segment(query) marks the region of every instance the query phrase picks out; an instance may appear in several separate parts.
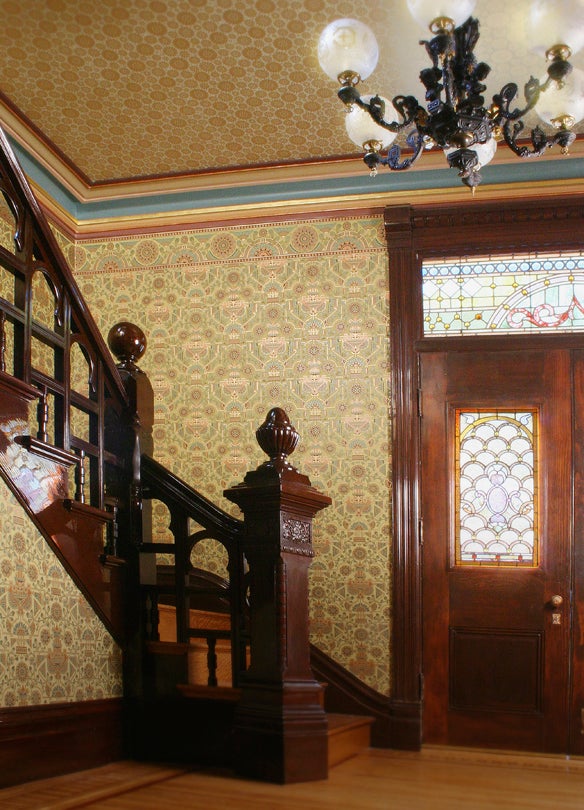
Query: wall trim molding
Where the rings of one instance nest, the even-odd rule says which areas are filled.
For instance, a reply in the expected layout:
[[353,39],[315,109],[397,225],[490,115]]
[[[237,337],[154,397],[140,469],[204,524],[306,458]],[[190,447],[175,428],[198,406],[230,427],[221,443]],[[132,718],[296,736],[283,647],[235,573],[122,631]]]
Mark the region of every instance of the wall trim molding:
[[[250,188],[260,196],[269,188],[276,189],[278,198],[285,200],[289,186],[309,181],[317,185],[331,181],[342,187],[357,179],[364,189],[368,187],[368,171],[359,152],[333,158],[318,158],[279,164],[240,166],[203,171],[188,171],[141,177],[120,177],[94,182],[78,167],[19,110],[0,91],[0,124],[45,177],[50,177],[69,197],[82,205],[125,200],[148,197],[159,197],[170,194],[212,194],[222,189],[236,195],[238,189]],[[405,183],[410,188],[428,186],[432,182],[428,178],[437,170],[448,176],[447,186],[457,186],[463,195],[468,197],[468,190],[458,181],[454,170],[448,168],[441,150],[433,150],[425,154],[414,170],[419,180],[413,186],[409,179]],[[570,148],[568,156],[553,152],[540,159],[540,163],[580,161],[584,155],[584,138],[580,135]],[[512,168],[528,162],[519,160],[506,145],[501,143],[492,165]],[[404,185],[405,173],[399,171],[385,188],[385,195]],[[575,163],[570,175],[576,178],[581,176],[579,168]],[[383,174],[374,182],[379,188]],[[253,206],[261,206],[259,199]],[[521,183],[518,175],[513,179]]]
[[[302,218],[361,213],[382,212],[388,203],[404,205],[448,204],[469,207],[469,190],[458,186],[407,190],[381,190],[375,193],[359,194],[324,195],[314,198],[300,196],[296,199],[259,201],[247,203],[205,206],[187,198],[176,207],[165,208],[164,199],[145,201],[148,205],[137,204],[133,207],[141,209],[130,213],[116,213],[105,208],[89,217],[89,208],[78,217],[57,201],[36,182],[31,180],[36,195],[47,217],[73,241],[121,236],[136,233],[154,233],[210,226],[227,227],[245,222],[269,222],[284,218]],[[558,197],[560,188],[562,196],[584,194],[584,186],[580,178],[567,178],[559,181],[493,183],[480,189],[480,200],[486,202],[520,201],[530,197],[549,200],[551,206]]]
[[315,676],[319,681],[326,684],[325,695],[325,712],[358,715],[374,718],[371,733],[372,746],[381,748],[402,747],[394,744],[391,732],[391,707],[390,698],[370,687],[317,647],[311,643],[310,650],[311,666]]
[[95,767],[124,758],[123,709],[123,698],[111,698],[99,700],[17,707],[0,708],[0,788]]

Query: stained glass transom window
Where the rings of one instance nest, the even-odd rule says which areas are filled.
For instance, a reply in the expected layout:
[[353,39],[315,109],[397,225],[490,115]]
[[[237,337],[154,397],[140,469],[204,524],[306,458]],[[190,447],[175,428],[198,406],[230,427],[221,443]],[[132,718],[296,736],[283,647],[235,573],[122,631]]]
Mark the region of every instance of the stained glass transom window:
[[424,334],[444,336],[493,332],[507,334],[522,332],[584,332],[584,253],[551,257],[483,259],[432,264],[426,263],[422,267],[423,290]]
[[506,412],[458,409],[455,414],[455,564],[460,565],[521,566],[534,567],[538,566],[537,505],[537,412],[533,410]]

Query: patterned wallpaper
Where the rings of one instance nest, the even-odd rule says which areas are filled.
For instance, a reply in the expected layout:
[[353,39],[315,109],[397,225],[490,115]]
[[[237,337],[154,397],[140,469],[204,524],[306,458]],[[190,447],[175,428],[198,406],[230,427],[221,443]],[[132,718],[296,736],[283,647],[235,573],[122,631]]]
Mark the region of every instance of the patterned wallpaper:
[[45,541],[40,535],[4,482],[0,480],[0,707],[7,707],[116,697],[121,694],[121,660],[120,651]]
[[135,321],[148,336],[148,348],[140,366],[149,374],[155,393],[155,458],[226,510],[237,509],[221,496],[224,489],[243,480],[245,473],[265,460],[254,433],[272,406],[284,407],[302,439],[291,460],[316,488],[332,496],[333,505],[316,516],[314,531],[315,558],[311,570],[311,630],[313,642],[368,684],[386,694],[389,689],[390,495],[387,259],[381,218],[341,216],[316,220],[241,225],[80,242],[65,249],[80,286],[104,336],[117,320]]

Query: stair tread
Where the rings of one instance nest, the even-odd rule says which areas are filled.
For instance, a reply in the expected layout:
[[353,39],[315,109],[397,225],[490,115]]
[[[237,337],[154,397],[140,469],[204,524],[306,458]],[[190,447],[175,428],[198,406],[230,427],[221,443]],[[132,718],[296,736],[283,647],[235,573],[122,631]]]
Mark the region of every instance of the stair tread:
[[189,697],[237,702],[241,699],[241,689],[231,687],[219,686],[211,687],[213,686],[186,684],[176,686],[183,696]]
[[327,713],[328,725],[328,767],[331,768],[346,760],[351,758],[370,747],[370,730],[374,719],[368,716]]
[[352,715],[333,713],[327,713],[329,731],[329,735],[342,732],[351,729],[366,726],[371,726],[373,722],[373,718],[368,716],[360,715]]

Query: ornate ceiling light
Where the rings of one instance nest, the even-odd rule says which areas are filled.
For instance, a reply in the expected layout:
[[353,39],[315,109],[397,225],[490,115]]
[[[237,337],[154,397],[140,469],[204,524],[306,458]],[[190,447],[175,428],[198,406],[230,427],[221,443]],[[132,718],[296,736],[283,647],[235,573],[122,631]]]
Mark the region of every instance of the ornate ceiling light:
[[[341,84],[338,96],[347,107],[346,128],[350,139],[365,151],[364,160],[374,176],[380,163],[395,171],[409,169],[426,149],[439,148],[443,150],[451,167],[457,169],[462,182],[474,190],[481,181],[480,169],[493,159],[499,140],[504,140],[510,149],[521,158],[537,157],[557,143],[565,154],[575,138],[572,127],[584,117],[584,71],[572,67],[568,58],[584,45],[584,0],[533,0],[529,23],[531,48],[545,54],[549,63],[546,77],[540,81],[531,76],[524,89],[525,105],[521,109],[513,105],[518,93],[517,85],[509,82],[493,98],[490,106],[485,106],[483,81],[490,71],[489,65],[476,59],[474,52],[479,36],[479,21],[471,16],[477,0],[407,0],[408,9],[416,21],[429,28],[434,37],[423,42],[432,65],[420,72],[420,79],[425,89],[425,109],[414,96],[397,95],[390,101],[378,95],[360,95],[355,86],[374,71],[378,58],[378,46],[373,32],[361,22],[350,19],[337,20],[323,30],[318,45],[319,62],[326,74]],[[548,136],[539,125],[531,131],[530,142],[525,141],[523,117],[534,108],[543,120],[552,125],[554,131]],[[403,158],[400,146],[392,142],[401,133],[412,154]]]

